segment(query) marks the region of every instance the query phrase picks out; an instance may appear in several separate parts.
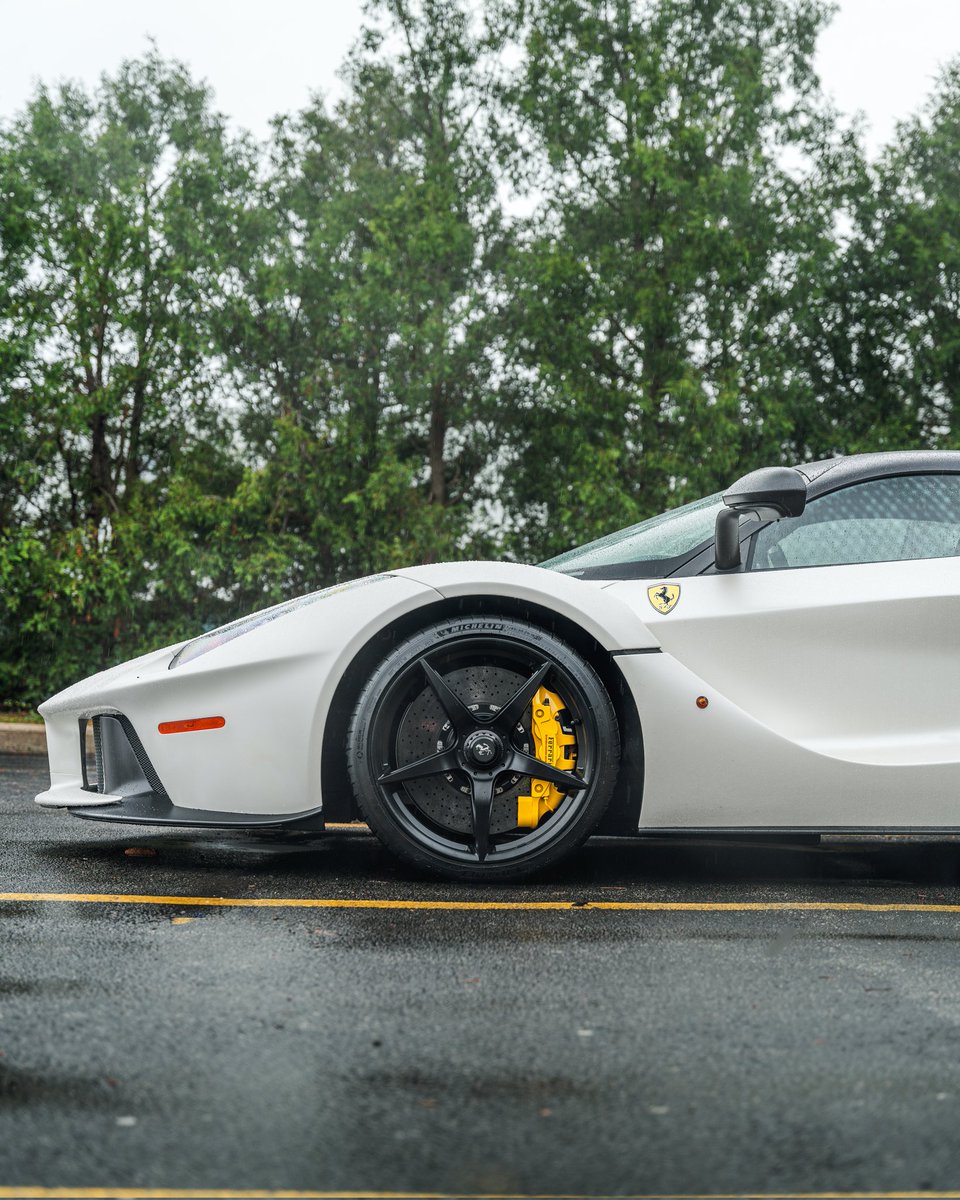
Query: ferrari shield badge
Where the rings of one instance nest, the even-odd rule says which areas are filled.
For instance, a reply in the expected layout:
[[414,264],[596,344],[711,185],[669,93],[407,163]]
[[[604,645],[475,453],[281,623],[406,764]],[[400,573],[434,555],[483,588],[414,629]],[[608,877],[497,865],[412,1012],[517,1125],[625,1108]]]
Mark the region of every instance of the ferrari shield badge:
[[663,584],[648,587],[647,592],[650,603],[659,613],[664,614],[671,612],[678,602],[680,595],[680,585]]

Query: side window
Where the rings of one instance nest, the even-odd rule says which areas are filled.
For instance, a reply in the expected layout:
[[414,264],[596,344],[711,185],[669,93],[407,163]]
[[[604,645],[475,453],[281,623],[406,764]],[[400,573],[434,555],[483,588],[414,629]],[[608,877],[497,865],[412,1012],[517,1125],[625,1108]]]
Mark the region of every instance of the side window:
[[960,554],[960,475],[917,475],[876,480],[851,486],[811,501],[800,518],[784,519],[766,526],[755,537],[748,570],[761,570],[947,557]]

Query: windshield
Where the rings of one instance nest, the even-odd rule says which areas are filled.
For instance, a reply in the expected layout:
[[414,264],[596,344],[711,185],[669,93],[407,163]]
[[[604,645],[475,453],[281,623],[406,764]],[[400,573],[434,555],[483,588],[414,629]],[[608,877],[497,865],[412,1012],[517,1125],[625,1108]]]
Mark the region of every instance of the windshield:
[[[607,568],[630,564],[640,571],[648,566],[650,576],[667,573],[690,557],[698,548],[712,539],[717,515],[723,505],[721,495],[716,493],[631,526],[545,561],[540,566],[570,574],[586,574],[602,578]],[[609,573],[614,577],[623,573],[615,570]]]

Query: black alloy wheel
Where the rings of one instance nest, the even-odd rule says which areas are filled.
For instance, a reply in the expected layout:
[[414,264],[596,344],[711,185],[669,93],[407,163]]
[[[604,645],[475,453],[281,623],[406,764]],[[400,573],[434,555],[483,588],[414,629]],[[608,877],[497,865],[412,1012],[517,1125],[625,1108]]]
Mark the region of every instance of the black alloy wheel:
[[[373,673],[358,700],[348,736],[348,764],[358,803],[366,820],[387,847],[410,862],[451,878],[503,880],[522,877],[560,859],[585,839],[602,816],[614,787],[619,759],[619,737],[613,705],[594,669],[565,642],[537,626],[522,621],[476,616],[443,622],[429,627],[398,646]],[[542,719],[545,695],[548,727],[564,745],[563,756],[548,762],[543,747],[548,739],[534,735],[534,708]],[[538,817],[519,819],[536,788],[552,798]]]

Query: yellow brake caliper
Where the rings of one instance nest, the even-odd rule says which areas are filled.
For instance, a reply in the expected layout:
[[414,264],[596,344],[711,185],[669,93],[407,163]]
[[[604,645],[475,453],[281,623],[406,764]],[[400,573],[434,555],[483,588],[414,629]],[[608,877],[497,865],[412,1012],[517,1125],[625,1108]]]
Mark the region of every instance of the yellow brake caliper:
[[[555,768],[568,771],[575,767],[576,735],[564,731],[557,714],[566,706],[559,696],[541,687],[534,696],[532,707],[531,733],[533,737],[535,757]],[[535,828],[546,813],[555,811],[564,794],[550,781],[531,779],[530,795],[522,795],[517,798],[517,825],[521,828]]]

